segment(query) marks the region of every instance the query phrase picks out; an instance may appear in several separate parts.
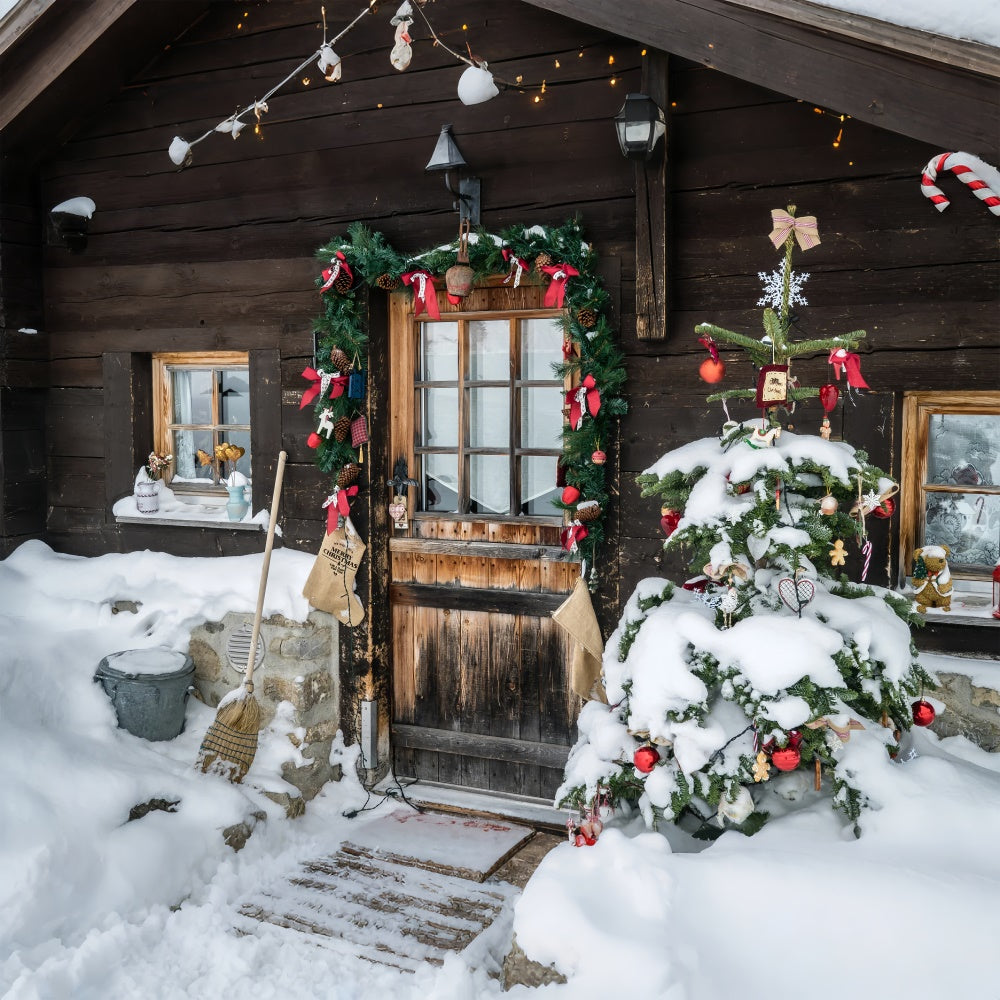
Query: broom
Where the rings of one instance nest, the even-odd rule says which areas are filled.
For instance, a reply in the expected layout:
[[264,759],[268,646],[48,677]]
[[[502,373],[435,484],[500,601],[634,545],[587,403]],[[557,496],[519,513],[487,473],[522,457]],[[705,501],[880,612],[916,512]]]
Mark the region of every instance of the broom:
[[221,773],[234,782],[241,782],[252,764],[257,750],[261,713],[260,706],[254,695],[253,675],[269,567],[274,537],[285,463],[287,456],[284,450],[279,454],[267,537],[245,675],[242,685],[225,696],[219,704],[215,721],[209,727],[202,742],[197,763],[203,772]]

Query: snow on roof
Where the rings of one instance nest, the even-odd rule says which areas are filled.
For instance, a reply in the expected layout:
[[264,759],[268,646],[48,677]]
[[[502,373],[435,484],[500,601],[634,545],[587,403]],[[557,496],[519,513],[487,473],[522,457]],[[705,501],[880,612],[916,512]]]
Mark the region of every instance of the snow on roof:
[[955,5],[943,4],[938,0],[908,0],[904,3],[892,0],[812,0],[820,5],[836,10],[869,17],[900,26],[958,39],[973,41],[993,46],[1000,46],[1000,5],[994,0],[971,0]]

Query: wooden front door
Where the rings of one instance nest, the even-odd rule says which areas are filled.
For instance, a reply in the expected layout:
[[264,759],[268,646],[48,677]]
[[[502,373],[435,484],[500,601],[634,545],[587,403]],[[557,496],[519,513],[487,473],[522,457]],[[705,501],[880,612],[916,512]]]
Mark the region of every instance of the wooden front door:
[[413,319],[408,295],[394,295],[390,312],[391,462],[402,457],[419,488],[409,490],[409,528],[395,530],[390,542],[393,685],[392,757],[397,776],[550,799],[560,782],[568,747],[575,741],[579,699],[568,690],[569,644],[550,616],[570,591],[581,567],[560,560],[560,517],[552,506],[562,427],[563,385],[551,369],[561,358],[562,332],[558,312],[539,309],[541,290],[531,286],[518,289],[476,289],[456,312],[441,295],[441,320]]

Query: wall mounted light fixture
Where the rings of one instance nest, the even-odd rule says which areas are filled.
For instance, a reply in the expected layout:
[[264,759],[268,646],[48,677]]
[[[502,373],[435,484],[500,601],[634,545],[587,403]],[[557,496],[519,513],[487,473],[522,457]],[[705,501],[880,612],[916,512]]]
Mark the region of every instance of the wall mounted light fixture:
[[[443,125],[432,155],[425,168],[425,172],[444,172],[446,189],[458,198],[453,207],[460,213],[460,223],[467,219],[473,227],[480,224],[481,194],[481,182],[479,178],[463,176],[463,170],[468,166],[451,133],[451,124]],[[453,186],[451,180],[452,170],[458,175],[458,191]]]
[[665,113],[649,96],[641,94],[628,94],[620,111],[614,120],[620,146],[624,156],[631,158],[648,158],[652,153],[658,141],[666,132]]
[[75,197],[60,203],[50,210],[51,236],[50,243],[60,243],[73,253],[82,253],[87,245],[90,220],[96,208],[94,201],[86,197]]

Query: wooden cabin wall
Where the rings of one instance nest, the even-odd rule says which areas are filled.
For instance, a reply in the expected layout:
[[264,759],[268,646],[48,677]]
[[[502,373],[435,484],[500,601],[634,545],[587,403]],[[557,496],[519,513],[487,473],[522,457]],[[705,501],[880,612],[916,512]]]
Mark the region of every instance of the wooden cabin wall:
[[44,429],[44,408],[47,379],[47,343],[42,321],[41,250],[42,228],[28,173],[14,158],[6,159],[0,179],[0,558],[5,557],[25,540],[42,537],[45,529],[46,493],[46,470]]
[[[109,437],[124,420],[129,391],[106,384],[106,372],[123,371],[141,379],[127,361],[150,351],[236,349],[267,353],[280,381],[272,425],[255,425],[255,462],[263,448],[290,452],[282,508],[283,544],[314,551],[322,537],[328,481],[314,469],[305,440],[311,428],[311,411],[299,412],[303,368],[312,361],[312,320],[320,309],[313,252],[359,219],[404,250],[419,250],[455,236],[458,220],[440,175],[424,172],[442,125],[449,122],[471,168],[483,183],[483,224],[496,231],[516,222],[558,224],[577,213],[613,275],[622,275],[614,300],[632,301],[632,169],[619,152],[610,120],[639,76],[639,47],[518,3],[488,6],[471,0],[439,2],[426,10],[447,44],[464,52],[466,38],[500,76],[547,84],[542,100],[512,91],[484,105],[464,107],[455,96],[462,65],[426,41],[415,43],[413,65],[401,75],[388,64],[393,35],[388,8],[366,19],[336,46],[344,60],[343,83],[327,85],[313,65],[270,101],[260,140],[247,129],[238,141],[218,134],[195,147],[193,166],[178,172],[166,155],[175,134],[191,140],[277,82],[322,41],[318,2],[277,1],[239,6],[217,3],[206,17],[140,75],[43,168],[41,203],[84,194],[98,203],[87,252],[76,259],[50,250],[45,263],[46,326],[50,332],[52,388],[47,412],[51,481],[48,537],[58,549],[86,554],[150,546],[183,554],[245,551],[263,544],[250,533],[117,526],[109,512],[114,498],[128,492],[141,444],[118,448],[109,464]],[[412,29],[415,39],[428,36],[418,20]],[[328,6],[331,34],[340,29]]]
[[[809,305],[798,309],[800,335],[829,336],[865,328],[869,336],[861,351],[863,373],[872,390],[842,404],[837,432],[899,478],[901,395],[906,390],[979,390],[996,388],[1000,367],[998,291],[1000,285],[995,218],[954,177],[941,180],[953,203],[944,213],[937,212],[919,190],[920,170],[940,150],[853,120],[840,121],[834,108],[819,109],[680,60],[672,60],[669,75],[669,300],[665,339],[637,341],[624,325],[631,413],[623,420],[621,454],[621,594],[626,597],[640,578],[661,573],[682,580],[687,568],[676,556],[663,557],[657,498],[641,498],[634,478],[670,448],[718,431],[725,417],[720,405],[704,403],[710,388],[698,378],[698,365],[707,356],[692,331],[698,322],[709,322],[753,335],[762,335],[759,272],[775,271],[781,260],[768,239],[771,209],[796,203],[799,213],[817,215],[822,244],[795,257],[794,270],[811,274],[803,289]],[[869,520],[875,550],[869,580],[883,585],[895,581],[897,516],[890,522]],[[754,384],[748,362],[723,348],[729,387]],[[797,365],[805,384],[822,384],[832,379],[824,356]],[[823,413],[818,404],[801,406],[794,421],[803,432],[817,433]],[[729,408],[736,420],[755,415],[752,406],[738,404]]]

